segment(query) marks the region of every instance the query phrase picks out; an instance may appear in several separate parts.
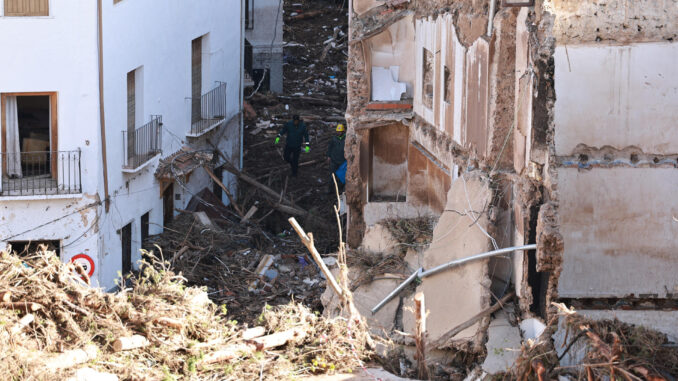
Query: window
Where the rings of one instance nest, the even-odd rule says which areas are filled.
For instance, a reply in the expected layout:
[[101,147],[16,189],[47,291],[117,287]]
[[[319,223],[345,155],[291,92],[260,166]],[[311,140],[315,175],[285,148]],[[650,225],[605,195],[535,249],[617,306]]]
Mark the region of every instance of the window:
[[254,11],[254,0],[245,0],[245,28],[248,29],[253,29],[254,27],[253,21]]
[[427,108],[432,109],[433,101],[433,73],[434,57],[432,53],[428,50],[424,48],[423,51],[423,64],[422,93],[422,102]]
[[4,0],[4,16],[49,16],[49,0]]
[[8,244],[11,245],[12,251],[16,252],[20,256],[33,254],[33,253],[37,252],[40,246],[45,246],[48,251],[54,251],[56,255],[60,257],[61,242],[58,240],[36,240],[32,241],[9,241]]

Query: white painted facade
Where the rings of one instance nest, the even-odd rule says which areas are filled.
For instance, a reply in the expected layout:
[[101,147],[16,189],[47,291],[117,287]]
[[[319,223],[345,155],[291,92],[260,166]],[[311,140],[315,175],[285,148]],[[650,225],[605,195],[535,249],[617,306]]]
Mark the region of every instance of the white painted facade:
[[[207,140],[214,141],[237,165],[240,158],[242,51],[241,1],[206,0],[196,3],[177,0],[123,0],[114,4],[113,0],[102,0],[103,38],[103,78],[107,164],[104,172],[100,126],[97,1],[50,0],[50,16],[32,17],[0,17],[0,35],[13,37],[0,39],[0,94],[32,92],[55,92],[57,97],[58,151],[81,150],[82,193],[69,195],[0,196],[0,242],[36,240],[60,240],[61,259],[67,261],[80,252],[89,255],[96,262],[92,284],[106,288],[113,287],[122,267],[122,247],[119,230],[128,223],[132,224],[132,264],[140,258],[141,215],[150,212],[150,234],[161,233],[163,226],[163,206],[159,183],[154,176],[160,157],[156,156],[135,171],[123,171],[124,156],[122,131],[127,129],[127,73],[136,69],[136,128],[150,121],[150,115],[162,115],[162,158],[187,145],[194,149],[208,149]],[[187,137],[191,127],[191,40],[202,36],[202,94],[214,88],[217,81],[227,83],[226,122],[200,137]],[[193,194],[212,183],[203,171],[195,171],[186,187],[175,184],[175,208],[184,208]],[[107,173],[110,208],[105,208],[104,173]],[[226,177],[224,183],[233,187],[234,179]]]

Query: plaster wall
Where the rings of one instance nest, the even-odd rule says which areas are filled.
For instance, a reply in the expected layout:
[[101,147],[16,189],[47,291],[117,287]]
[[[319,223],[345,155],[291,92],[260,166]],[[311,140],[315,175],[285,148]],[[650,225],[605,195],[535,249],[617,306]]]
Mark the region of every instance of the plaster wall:
[[[101,207],[95,206],[56,221],[60,217],[84,208],[99,200],[100,158],[96,34],[96,2],[50,1],[50,16],[36,17],[0,17],[0,51],[3,58],[0,62],[0,93],[17,92],[57,92],[58,150],[65,151],[81,150],[81,167],[82,195],[0,197],[0,246],[7,240],[61,240],[61,259],[66,260],[79,253],[91,254],[95,262],[95,271],[99,265],[96,255],[99,247],[98,236],[98,218]],[[4,14],[2,7],[4,3],[0,2],[0,15]]]
[[620,150],[633,145],[646,153],[659,154],[673,154],[678,152],[678,132],[674,126],[678,116],[678,44],[661,42],[614,46],[603,45],[557,46],[555,53],[555,83],[557,98],[555,105],[555,131],[556,153],[560,155],[573,155],[580,144],[596,147],[611,146]]
[[406,83],[406,89],[405,98],[413,98],[415,79],[415,51],[414,47],[415,35],[413,16],[408,16],[395,23],[383,32],[369,39],[369,45],[371,53],[371,65],[380,67],[399,66],[399,75],[398,82],[402,82]]
[[369,192],[370,200],[377,200],[384,197],[388,199],[397,197],[396,201],[406,198],[408,180],[407,178],[408,128],[401,124],[398,123],[390,125],[376,128],[370,131],[371,156]]
[[556,16],[553,28],[553,34],[559,44],[575,44],[588,42],[609,41],[624,43],[633,42],[644,42],[668,40],[675,40],[678,36],[678,24],[674,21],[678,15],[678,1],[674,0],[659,1],[649,0],[634,0],[581,1],[559,0],[545,0],[542,5],[543,9]]
[[450,171],[439,162],[433,158],[431,154],[425,151],[421,148],[410,142],[408,156],[408,189],[407,202],[415,206],[429,206],[436,214],[441,214],[445,208],[447,193],[451,185]]
[[678,185],[678,174],[674,168],[598,168],[583,171],[573,168],[558,168],[560,229],[564,240],[563,264],[558,287],[559,297],[664,297],[678,292],[678,280],[675,275],[675,269],[678,264],[678,224],[673,219],[678,213],[678,205],[675,201],[675,190]]
[[474,44],[469,47],[466,53],[466,82],[464,102],[463,108],[465,113],[463,145],[482,157],[486,154],[488,135],[488,112],[489,90],[489,63],[490,45],[485,39],[478,39]]

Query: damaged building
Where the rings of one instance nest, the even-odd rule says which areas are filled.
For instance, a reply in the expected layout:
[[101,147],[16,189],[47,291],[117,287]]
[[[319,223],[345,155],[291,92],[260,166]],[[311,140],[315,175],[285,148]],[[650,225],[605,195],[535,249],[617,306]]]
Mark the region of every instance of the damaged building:
[[[494,250],[536,244],[536,248],[484,259],[425,277],[417,287],[426,297],[429,350],[452,348],[481,352],[500,316],[481,315],[505,295],[516,294],[518,320],[553,318],[551,302],[564,301],[577,307],[583,315],[647,325],[676,339],[677,279],[673,273],[678,263],[678,213],[670,195],[676,181],[678,98],[677,2],[583,1],[538,0],[534,1],[400,1],[352,0],[350,7],[348,79],[347,191],[349,245],[380,252],[389,246],[383,224],[385,220],[428,216],[438,221],[428,248],[408,250],[410,270],[429,269],[451,261]],[[382,307],[391,311],[382,321],[393,321],[412,301],[406,292]],[[412,332],[412,322],[404,320],[385,328]],[[378,288],[375,304],[394,289],[396,284]]]

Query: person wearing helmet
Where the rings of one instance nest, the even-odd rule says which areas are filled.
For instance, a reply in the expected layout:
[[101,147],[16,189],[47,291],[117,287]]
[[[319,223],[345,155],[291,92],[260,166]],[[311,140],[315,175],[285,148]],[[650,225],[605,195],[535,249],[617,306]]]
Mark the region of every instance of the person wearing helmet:
[[[330,179],[328,191],[330,193],[334,193],[334,181],[331,176],[346,162],[344,154],[345,140],[345,126],[342,124],[338,124],[336,128],[336,133],[329,142],[326,156],[330,167]],[[344,184],[338,180],[337,184],[340,192],[343,190]]]
[[283,156],[285,161],[290,163],[292,176],[296,178],[301,148],[304,142],[304,152],[308,153],[310,151],[308,131],[305,124],[298,115],[294,115],[292,120],[287,122],[280,131],[275,140],[275,144],[278,144],[282,135],[286,135],[286,143]]

